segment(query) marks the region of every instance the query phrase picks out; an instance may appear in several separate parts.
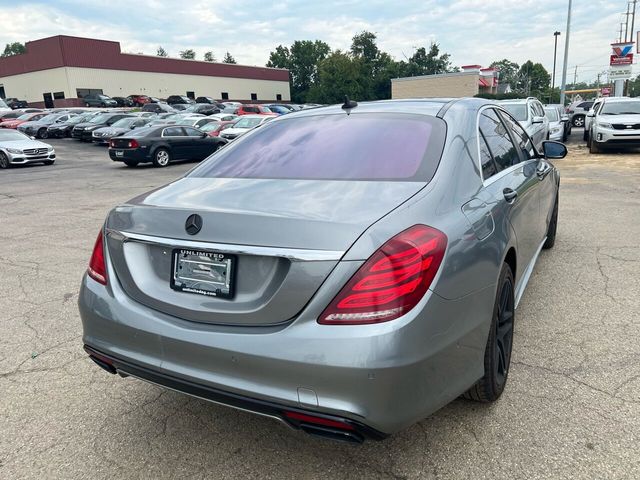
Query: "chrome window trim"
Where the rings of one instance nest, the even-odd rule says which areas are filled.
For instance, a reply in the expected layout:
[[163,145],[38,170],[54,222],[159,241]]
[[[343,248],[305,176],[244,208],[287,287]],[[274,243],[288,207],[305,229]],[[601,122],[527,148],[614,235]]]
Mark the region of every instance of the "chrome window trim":
[[540,158],[529,159],[518,163],[508,168],[501,171],[485,180],[482,173],[481,151],[480,144],[480,136],[479,123],[480,115],[487,109],[496,109],[512,117],[506,110],[497,105],[488,104],[481,107],[478,111],[476,117],[476,151],[477,155],[476,162],[483,187],[486,187],[491,185],[505,176],[516,171],[519,168],[531,162],[538,162]]
[[213,251],[223,253],[242,255],[263,256],[278,257],[287,259],[291,261],[339,261],[344,255],[344,251],[302,249],[277,247],[270,247],[247,245],[242,245],[208,242],[167,238],[116,230],[107,228],[105,231],[106,235],[122,242],[133,241],[172,248],[189,248],[197,250]]

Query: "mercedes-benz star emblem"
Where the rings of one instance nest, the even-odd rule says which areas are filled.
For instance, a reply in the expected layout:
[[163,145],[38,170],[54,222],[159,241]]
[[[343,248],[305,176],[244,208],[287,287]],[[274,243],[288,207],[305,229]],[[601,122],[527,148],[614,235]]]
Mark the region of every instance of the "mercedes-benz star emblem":
[[185,223],[185,229],[188,234],[193,235],[197,234],[201,230],[202,226],[202,218],[196,214],[191,214],[187,219]]

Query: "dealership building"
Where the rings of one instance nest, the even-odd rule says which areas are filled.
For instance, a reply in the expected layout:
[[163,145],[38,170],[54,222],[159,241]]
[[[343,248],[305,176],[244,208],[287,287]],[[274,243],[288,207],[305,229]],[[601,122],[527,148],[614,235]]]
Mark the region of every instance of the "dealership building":
[[444,97],[451,98],[472,97],[481,93],[487,93],[494,94],[498,93],[498,71],[493,68],[484,68],[480,65],[468,65],[461,67],[461,72],[398,78],[392,79],[392,99],[413,98],[429,98]]
[[0,98],[15,97],[26,100],[33,107],[63,107],[84,105],[82,99],[85,95],[99,93],[107,95],[124,97],[134,94],[141,94],[164,99],[171,95],[186,95],[190,97],[209,96],[223,101],[258,102],[290,101],[289,72],[285,69],[280,69],[180,59],[127,53],[122,53],[119,42],[66,36],[55,36],[25,43],[27,53],[0,58]]

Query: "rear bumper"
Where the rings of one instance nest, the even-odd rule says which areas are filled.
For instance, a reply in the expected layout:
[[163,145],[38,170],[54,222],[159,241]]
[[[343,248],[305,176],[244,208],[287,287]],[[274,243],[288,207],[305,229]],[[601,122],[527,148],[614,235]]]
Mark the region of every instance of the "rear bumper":
[[[130,376],[166,388],[219,404],[276,419],[293,428],[300,429],[316,434],[326,433],[334,438],[359,443],[366,439],[382,440],[389,436],[354,420],[334,416],[324,415],[318,417],[317,413],[260,400],[220,390],[204,385],[192,382],[133,364],[103,353],[85,345],[84,349],[95,362],[110,373],[117,373],[123,376]],[[309,415],[335,424],[330,430],[325,425],[302,421],[290,413]]]
[[[142,163],[151,162],[151,160],[148,156],[148,152],[145,150],[144,152],[141,148],[133,149],[125,149],[109,148],[109,155],[112,160],[121,162],[127,160],[136,161]],[[116,153],[118,150],[123,152],[122,156],[117,156]]]

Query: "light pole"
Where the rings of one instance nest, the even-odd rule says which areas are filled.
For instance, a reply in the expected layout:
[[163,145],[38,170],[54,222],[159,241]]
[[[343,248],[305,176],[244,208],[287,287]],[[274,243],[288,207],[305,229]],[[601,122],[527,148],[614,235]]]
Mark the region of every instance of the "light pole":
[[569,44],[570,34],[571,13],[572,1],[573,0],[569,0],[568,5],[567,23],[565,44],[564,59],[563,71],[561,89],[561,94],[560,103],[564,106],[565,101],[566,79],[568,63]]
[[552,87],[550,97],[550,103],[552,103],[552,98],[555,87],[556,62],[557,58],[557,50],[558,38],[561,34],[561,32],[555,30],[554,35],[555,40],[554,51],[553,71],[552,78]]

